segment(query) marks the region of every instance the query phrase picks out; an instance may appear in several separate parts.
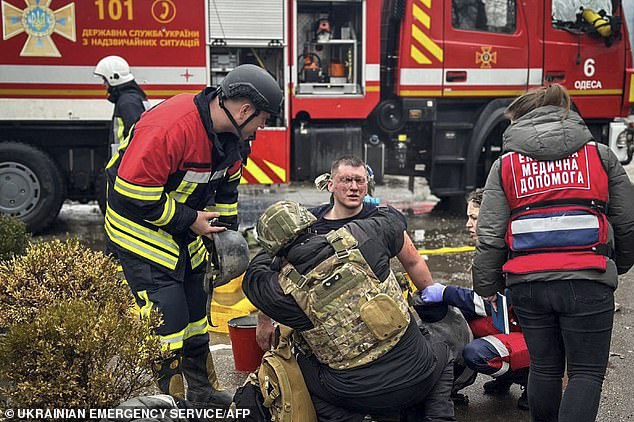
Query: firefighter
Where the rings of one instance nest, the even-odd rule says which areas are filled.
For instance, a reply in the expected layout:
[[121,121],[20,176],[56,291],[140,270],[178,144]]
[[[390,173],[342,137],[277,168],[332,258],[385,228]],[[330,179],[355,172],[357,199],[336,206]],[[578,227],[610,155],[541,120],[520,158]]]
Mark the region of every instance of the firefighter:
[[[527,387],[530,360],[525,340],[520,328],[514,317],[510,324],[511,334],[500,333],[493,325],[491,318],[491,309],[488,303],[472,290],[455,286],[447,286],[436,283],[422,291],[421,298],[422,303],[442,303],[458,308],[466,319],[475,339],[466,345],[462,353],[465,364],[474,371],[492,376],[493,380],[487,382],[483,385],[485,394],[507,394],[512,384],[516,383],[522,387],[523,391],[517,403],[518,407],[523,410],[528,410]],[[473,240],[477,240],[477,234],[476,230],[479,211],[482,198],[482,190],[478,189],[470,194],[467,200],[467,221],[466,226]]]
[[[372,194],[374,182],[371,171],[359,157],[349,155],[341,157],[332,162],[330,172],[322,178],[328,190],[331,194],[331,201],[326,204],[310,209],[311,213],[318,219],[312,228],[319,234],[325,234],[332,230],[335,230],[352,221],[368,218],[374,215],[379,211],[379,207],[371,201],[363,200]],[[417,288],[421,290],[433,283],[432,276],[423,257],[419,254],[406,231],[404,231],[404,245],[398,253],[397,257]],[[258,343],[264,350],[268,350],[274,337],[274,329],[270,320],[267,316],[260,313],[258,317],[257,336]],[[400,212],[388,206],[384,211],[395,213],[401,216]]]
[[251,302],[269,317],[296,330],[297,359],[320,421],[338,420],[361,421],[367,413],[382,413],[414,407],[419,418],[428,421],[455,421],[450,394],[453,380],[452,361],[446,343],[432,343],[420,332],[404,298],[400,287],[389,266],[390,258],[396,256],[403,247],[405,226],[402,216],[380,210],[372,217],[352,221],[325,235],[318,235],[311,229],[316,219],[307,209],[292,201],[281,201],[269,207],[260,218],[256,226],[257,237],[263,249],[251,262],[243,280],[243,290]]
[[[554,84],[533,90],[515,99],[505,111],[511,123],[503,135],[503,155],[493,164],[485,187],[477,227],[478,242],[472,270],[475,291],[489,302],[507,285],[511,291],[511,301],[520,323],[531,355],[528,397],[531,415],[534,421],[582,422],[595,420],[600,400],[602,386],[609,355],[617,275],[627,272],[634,263],[634,188],[614,153],[605,145],[597,143],[579,115],[570,109],[570,96],[563,86]],[[566,368],[569,380],[562,398],[562,379]]]
[[237,229],[237,188],[240,181],[244,146],[259,127],[264,127],[269,116],[279,113],[283,95],[276,80],[267,72],[255,65],[241,65],[229,73],[217,88],[207,88],[196,95],[181,94],[167,100],[145,113],[122,144],[107,167],[108,185],[108,207],[104,223],[109,243],[119,259],[126,279],[142,312],[156,308],[162,313],[163,324],[156,330],[168,357],[154,366],[160,390],[180,399],[184,398],[183,375],[188,385],[187,398],[197,406],[225,406],[231,401],[231,395],[219,388],[209,348],[205,290],[203,284],[207,252],[203,241],[208,242],[212,234],[227,229]]
[[108,100],[115,105],[113,115],[113,122],[112,131],[110,135],[110,144],[115,146],[128,136],[130,129],[138,120],[143,112],[150,108],[150,104],[144,91],[138,86],[126,60],[118,56],[107,56],[99,61],[93,73],[96,76],[101,77],[107,88]]

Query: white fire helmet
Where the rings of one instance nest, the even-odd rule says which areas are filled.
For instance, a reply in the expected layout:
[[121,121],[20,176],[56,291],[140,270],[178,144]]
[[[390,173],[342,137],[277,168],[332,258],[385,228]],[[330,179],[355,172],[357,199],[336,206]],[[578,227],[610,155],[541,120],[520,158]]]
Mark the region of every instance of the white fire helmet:
[[110,86],[118,86],[131,81],[135,79],[126,60],[118,56],[107,56],[100,60],[95,69],[94,74],[105,79]]

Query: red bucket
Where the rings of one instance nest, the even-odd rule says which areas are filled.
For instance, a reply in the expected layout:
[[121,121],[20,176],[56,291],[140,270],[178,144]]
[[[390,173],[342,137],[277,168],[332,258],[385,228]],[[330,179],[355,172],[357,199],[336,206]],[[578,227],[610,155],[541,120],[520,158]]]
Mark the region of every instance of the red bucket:
[[256,329],[257,321],[255,316],[250,315],[231,319],[228,322],[228,326],[235,366],[236,370],[242,372],[253,372],[259,367],[264,351],[258,345],[256,341]]

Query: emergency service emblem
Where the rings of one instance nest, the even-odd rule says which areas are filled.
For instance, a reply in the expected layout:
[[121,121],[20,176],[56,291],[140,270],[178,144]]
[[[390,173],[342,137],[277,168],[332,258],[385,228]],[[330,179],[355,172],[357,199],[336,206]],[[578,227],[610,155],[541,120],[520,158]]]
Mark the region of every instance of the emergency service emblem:
[[481,51],[476,52],[476,56],[475,60],[476,64],[480,64],[480,68],[491,68],[491,64],[495,64],[497,60],[497,52],[492,52],[492,47],[488,46],[481,46]]
[[19,56],[44,57],[62,57],[52,38],[52,34],[55,33],[74,42],[76,41],[75,15],[75,3],[70,3],[57,10],[52,10],[49,6],[52,0],[24,0],[27,4],[26,9],[20,9],[2,0],[3,40],[9,39],[23,32],[27,33],[28,37]]

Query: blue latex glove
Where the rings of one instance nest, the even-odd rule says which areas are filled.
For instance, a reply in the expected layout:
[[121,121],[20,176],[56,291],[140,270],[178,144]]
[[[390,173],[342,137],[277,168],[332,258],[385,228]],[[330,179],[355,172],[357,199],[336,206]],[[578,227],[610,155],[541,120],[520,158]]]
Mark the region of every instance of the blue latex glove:
[[446,287],[439,283],[434,283],[434,284],[426,288],[422,291],[422,299],[424,303],[439,303],[443,301],[443,294]]
[[376,197],[373,197],[369,195],[366,195],[364,198],[364,202],[376,205],[380,205],[380,199]]

